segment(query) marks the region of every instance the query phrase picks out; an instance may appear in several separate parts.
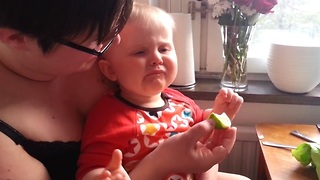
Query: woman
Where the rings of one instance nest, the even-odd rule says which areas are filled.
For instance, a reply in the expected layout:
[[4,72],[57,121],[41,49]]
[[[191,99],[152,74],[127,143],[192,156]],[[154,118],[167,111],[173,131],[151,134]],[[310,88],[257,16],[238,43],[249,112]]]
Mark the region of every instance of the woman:
[[1,0],[0,5],[0,116],[1,121],[0,128],[0,179],[74,179],[76,168],[76,163],[79,153],[79,146],[84,119],[89,109],[102,94],[107,87],[103,81],[95,64],[97,56],[107,49],[113,39],[121,29],[131,11],[132,1],[124,0],[98,0],[94,1],[80,0],[33,1],[28,0]]

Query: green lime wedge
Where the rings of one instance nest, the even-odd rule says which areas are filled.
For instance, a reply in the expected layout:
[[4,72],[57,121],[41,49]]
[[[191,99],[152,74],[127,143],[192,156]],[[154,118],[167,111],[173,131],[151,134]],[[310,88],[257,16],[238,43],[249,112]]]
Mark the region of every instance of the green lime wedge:
[[211,113],[209,117],[209,119],[213,120],[215,123],[215,128],[218,129],[226,129],[230,127],[231,127],[231,121],[227,115],[223,112],[223,113],[219,115],[220,114]]

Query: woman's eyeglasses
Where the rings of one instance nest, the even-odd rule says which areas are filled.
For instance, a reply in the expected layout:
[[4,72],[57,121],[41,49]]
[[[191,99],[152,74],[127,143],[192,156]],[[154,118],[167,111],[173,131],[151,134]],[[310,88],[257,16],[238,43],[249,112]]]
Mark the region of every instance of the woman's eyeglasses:
[[111,40],[109,42],[105,43],[101,43],[102,45],[102,47],[99,47],[99,50],[93,49],[91,49],[87,47],[74,43],[73,42],[62,39],[56,40],[55,41],[59,43],[72,48],[89,54],[94,55],[99,57],[100,56],[106,51],[109,49],[113,42],[115,37],[119,34],[119,25],[116,25],[112,34],[113,34],[113,36]]
[[107,50],[108,50],[111,45],[112,44],[114,39],[111,39],[108,43],[104,44],[103,45],[101,49],[102,50],[97,51],[96,49],[91,49],[84,46],[79,45],[74,43],[70,41],[62,40],[56,40],[56,42],[57,42],[64,45],[80,51],[88,53],[99,57],[100,56]]

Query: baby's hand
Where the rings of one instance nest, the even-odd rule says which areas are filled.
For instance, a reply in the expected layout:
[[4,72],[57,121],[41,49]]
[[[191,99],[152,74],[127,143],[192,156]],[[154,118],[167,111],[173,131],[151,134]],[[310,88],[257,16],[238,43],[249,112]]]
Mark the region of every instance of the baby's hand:
[[130,180],[130,178],[128,174],[122,166],[121,164],[122,162],[122,152],[119,150],[117,149],[113,151],[112,158],[110,162],[106,168],[102,173],[101,176],[103,180]]
[[130,177],[122,166],[121,164],[122,162],[122,152],[119,150],[117,149],[113,151],[112,157],[108,165],[104,168],[97,168],[87,173],[82,179],[83,180],[130,180]]
[[214,104],[212,111],[215,113],[220,114],[224,112],[227,114],[230,119],[233,119],[243,103],[243,98],[236,93],[231,89],[227,88],[223,88],[222,90],[221,88],[215,99]]

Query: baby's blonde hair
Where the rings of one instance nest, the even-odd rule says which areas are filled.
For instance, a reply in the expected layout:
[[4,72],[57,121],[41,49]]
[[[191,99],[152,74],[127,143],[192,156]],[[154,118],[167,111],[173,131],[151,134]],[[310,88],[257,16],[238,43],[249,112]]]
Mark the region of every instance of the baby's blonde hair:
[[132,22],[138,23],[142,25],[147,27],[149,29],[169,28],[174,29],[175,27],[175,23],[171,15],[165,11],[160,8],[153,6],[147,4],[134,2],[132,11],[128,21],[129,23]]

